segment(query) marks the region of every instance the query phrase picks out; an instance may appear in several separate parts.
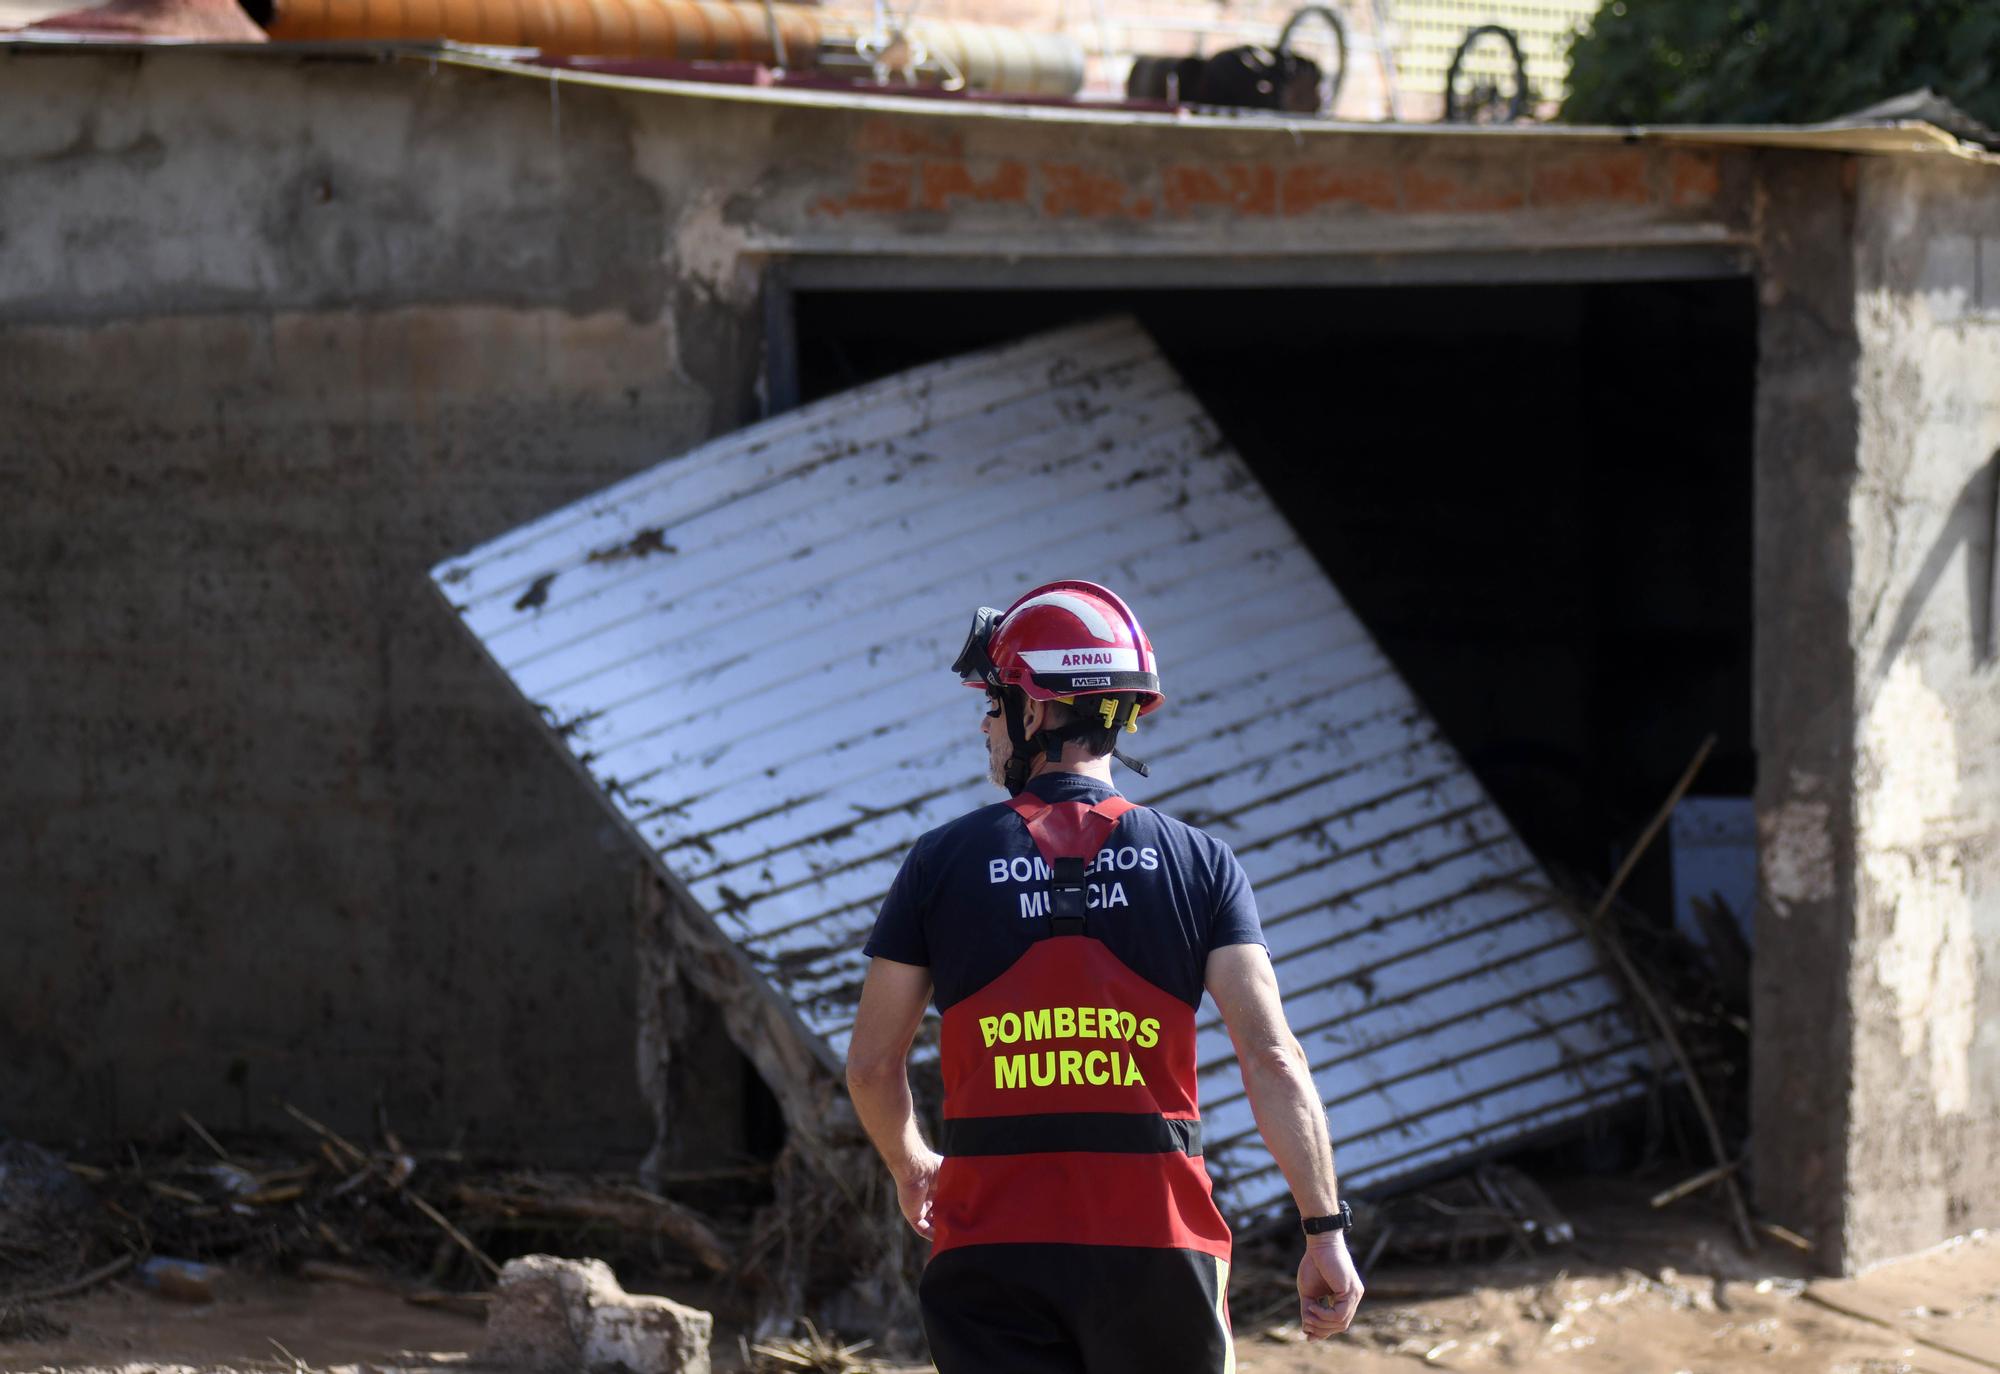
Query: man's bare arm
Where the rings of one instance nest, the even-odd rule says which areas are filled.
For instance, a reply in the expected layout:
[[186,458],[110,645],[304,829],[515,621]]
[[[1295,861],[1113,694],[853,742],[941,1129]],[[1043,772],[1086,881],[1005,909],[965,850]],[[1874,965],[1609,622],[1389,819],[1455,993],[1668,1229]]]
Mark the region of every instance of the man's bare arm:
[[1257,1125],[1304,1215],[1324,1215],[1338,1209],[1336,1173],[1325,1118],[1305,1054],[1286,1023],[1268,952],[1258,944],[1235,944],[1213,950],[1207,961],[1206,982],[1234,1044]]
[[[1284,1175],[1302,1216],[1327,1215],[1338,1210],[1337,1178],[1325,1117],[1306,1056],[1287,1025],[1268,953],[1260,944],[1235,944],[1212,951],[1206,965],[1206,986],[1222,1015],[1236,1050],[1246,1089],[1260,1133]],[[1325,1337],[1347,1329],[1363,1291],[1340,1230],[1309,1237],[1299,1272],[1302,1328],[1312,1337]]]
[[926,1145],[918,1128],[907,1073],[907,1056],[931,994],[929,969],[874,957],[867,972],[847,1055],[847,1085],[862,1125],[896,1181],[900,1205],[912,1228],[928,1239],[932,1234],[929,1218],[930,1190],[941,1158]]

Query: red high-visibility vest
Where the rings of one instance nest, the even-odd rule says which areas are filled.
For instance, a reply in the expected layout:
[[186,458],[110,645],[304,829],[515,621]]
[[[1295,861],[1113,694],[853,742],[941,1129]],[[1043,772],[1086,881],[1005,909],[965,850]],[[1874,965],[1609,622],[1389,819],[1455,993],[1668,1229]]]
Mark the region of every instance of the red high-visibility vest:
[[1228,1259],[1232,1237],[1215,1204],[1201,1152],[1195,1047],[1195,1008],[1137,974],[1091,934],[1086,869],[1133,803],[1114,795],[1096,803],[1048,803],[1025,791],[1009,803],[1026,825],[1050,873],[1047,931],[1005,973],[943,1012],[940,1038],[945,1094],[941,1153],[946,1157],[933,1190],[934,1254],[969,1245],[1042,1242],[1189,1249]]

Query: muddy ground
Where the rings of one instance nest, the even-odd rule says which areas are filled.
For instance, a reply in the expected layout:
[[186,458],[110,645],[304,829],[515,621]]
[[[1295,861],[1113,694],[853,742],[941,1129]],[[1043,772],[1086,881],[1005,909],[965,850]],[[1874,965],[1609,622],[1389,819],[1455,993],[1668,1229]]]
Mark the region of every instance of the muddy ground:
[[[1579,1234],[1574,1245],[1527,1260],[1379,1270],[1354,1332],[1330,1345],[1304,1345],[1286,1323],[1270,1274],[1245,1263],[1231,1291],[1244,1374],[1291,1374],[1334,1369],[1351,1374],[1415,1369],[1528,1369],[1556,1374],[1665,1374],[1752,1368],[1777,1374],[1992,1374],[2000,1369],[2000,1236],[1979,1234],[1851,1281],[1811,1281],[1795,1254],[1770,1245],[1746,1258],[1722,1218],[1697,1200],[1653,1212],[1633,1185],[1588,1184],[1562,1198]],[[477,1318],[408,1305],[386,1277],[381,1287],[232,1274],[215,1302],[193,1305],[164,1300],[125,1280],[34,1310],[46,1325],[41,1339],[0,1340],[0,1369],[161,1369],[296,1371],[341,1366],[467,1368],[483,1334]],[[736,1329],[722,1324],[715,1344],[717,1370],[741,1370]],[[727,1295],[680,1287],[674,1297],[727,1309]]]

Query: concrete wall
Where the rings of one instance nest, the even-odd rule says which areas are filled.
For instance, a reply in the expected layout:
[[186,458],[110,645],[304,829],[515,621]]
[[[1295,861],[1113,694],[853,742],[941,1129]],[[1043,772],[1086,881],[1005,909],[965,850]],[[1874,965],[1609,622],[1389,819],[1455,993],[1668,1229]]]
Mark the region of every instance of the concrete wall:
[[[995,286],[1042,258],[1128,280],[1136,263],[1200,282],[1222,262],[1368,275],[1397,255],[1558,255],[1741,240],[1751,199],[1746,157],[1579,139],[1428,137],[982,110],[847,108],[821,100],[621,91],[429,62],[97,50],[0,53],[0,626],[11,657],[0,683],[0,879],[10,957],[0,964],[0,1129],[58,1137],[127,1131],[185,1108],[224,1125],[267,1119],[278,1095],[358,1130],[379,1096],[405,1134],[503,1147],[635,1154],[648,1143],[633,1068],[625,845],[428,591],[422,571],[435,560],[753,416],[758,406],[761,272],[772,260],[948,262]],[[722,1148],[734,1123],[702,1118]]]
[[0,56],[0,634],[8,660],[0,679],[0,881],[8,952],[0,962],[0,1130],[59,1137],[131,1131],[186,1108],[215,1125],[269,1121],[273,1095],[362,1130],[376,1098],[413,1138],[589,1155],[637,1154],[650,1135],[634,1086],[627,846],[436,600],[423,575],[429,564],[747,417],[754,369],[740,312],[705,301],[679,284],[666,227],[687,195],[683,183],[637,166],[629,122],[604,98],[552,112],[541,88],[406,67],[167,56]]
[[1855,381],[1859,350],[1855,335],[1851,163],[1842,157],[1773,153],[1759,158],[1759,352],[1756,396],[1754,596],[1754,711],[1761,890],[1752,973],[1752,1186],[1761,1214],[1814,1238],[1823,1267],[1841,1268],[1849,1101],[1850,1001],[1846,979],[1852,935],[1852,834],[1853,662],[1847,630],[1852,569],[1848,498],[1855,484]]
[[1854,656],[1854,945],[1847,992],[1855,1012],[1844,1242],[1849,1265],[1863,1265],[1974,1227],[2000,1224],[2000,740],[2000,671],[1995,668],[1995,475],[2000,456],[2000,177],[1984,166],[1873,161],[1860,166],[1855,254],[1859,446],[1849,510],[1854,555],[1848,621]]
[[1996,695],[1994,545],[2000,441],[2000,179],[1990,169],[1940,161],[1774,157],[1766,159],[1760,235],[1763,262],[1758,454],[1758,797],[1764,894],[1757,949],[1754,1157],[1757,1200],[1768,1215],[1815,1235],[1821,1264],[1849,1271],[2000,1219],[2000,869],[2000,700]]

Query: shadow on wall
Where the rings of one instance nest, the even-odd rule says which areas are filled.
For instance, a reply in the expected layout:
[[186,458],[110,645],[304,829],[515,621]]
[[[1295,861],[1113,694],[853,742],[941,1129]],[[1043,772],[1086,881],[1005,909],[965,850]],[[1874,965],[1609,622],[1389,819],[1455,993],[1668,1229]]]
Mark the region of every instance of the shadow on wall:
[[1966,599],[1972,670],[1994,663],[1996,651],[1995,609],[2000,601],[2000,479],[2000,449],[1972,474],[1960,491],[1943,526],[1926,555],[1909,590],[1905,593],[1871,674],[1871,689],[1879,686],[1911,636],[1923,610],[1961,547],[1965,550]]

